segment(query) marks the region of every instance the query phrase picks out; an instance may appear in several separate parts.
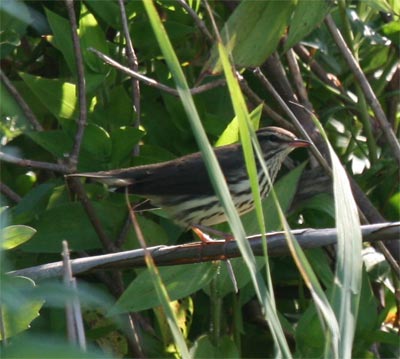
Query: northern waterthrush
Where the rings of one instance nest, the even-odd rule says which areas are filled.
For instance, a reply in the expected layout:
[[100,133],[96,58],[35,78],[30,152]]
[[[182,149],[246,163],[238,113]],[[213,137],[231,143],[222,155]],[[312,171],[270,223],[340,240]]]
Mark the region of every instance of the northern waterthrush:
[[[199,226],[211,226],[228,220],[213,188],[200,152],[191,154],[166,162],[108,171],[76,174],[71,176],[87,177],[114,187],[128,187],[128,192],[149,199],[154,206],[163,208],[168,215],[178,224],[187,228]],[[241,215],[253,209],[254,203],[240,143],[216,148],[215,153],[226,180],[236,208]],[[309,146],[309,142],[297,138],[289,131],[276,127],[268,127],[259,129],[256,133],[271,180],[274,180],[284,160],[289,153],[296,148]],[[261,198],[265,197],[270,190],[267,178],[259,162],[257,160],[257,169]]]

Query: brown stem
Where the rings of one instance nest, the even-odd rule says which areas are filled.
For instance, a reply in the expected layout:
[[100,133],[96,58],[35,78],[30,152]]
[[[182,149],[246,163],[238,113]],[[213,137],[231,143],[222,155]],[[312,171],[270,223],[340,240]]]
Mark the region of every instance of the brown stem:
[[14,98],[18,104],[21,108],[24,114],[27,119],[32,125],[36,131],[43,131],[43,127],[42,126],[29,106],[22,97],[18,91],[11,82],[1,69],[0,70],[0,78],[1,80],[4,84],[7,89]]
[[393,154],[399,166],[400,164],[400,145],[390,125],[382,108],[361,68],[348,47],[335,23],[330,15],[325,18],[325,22],[335,42],[342,54],[353,74],[355,78],[358,82],[378,121],[382,129],[387,141],[393,152]]
[[70,172],[75,172],[78,161],[78,157],[83,139],[84,131],[87,121],[87,113],[86,90],[86,85],[85,81],[83,60],[77,29],[77,22],[74,7],[74,0],[65,0],[67,10],[71,26],[71,32],[73,44],[74,54],[77,70],[77,82],[79,105],[79,115],[77,133],[76,131],[73,147],[69,159]]
[[47,170],[64,173],[67,173],[68,169],[67,167],[61,164],[56,164],[47,162],[37,161],[26,159],[22,159],[5,153],[1,151],[0,152],[0,160],[10,163],[15,164],[22,167],[28,167]]

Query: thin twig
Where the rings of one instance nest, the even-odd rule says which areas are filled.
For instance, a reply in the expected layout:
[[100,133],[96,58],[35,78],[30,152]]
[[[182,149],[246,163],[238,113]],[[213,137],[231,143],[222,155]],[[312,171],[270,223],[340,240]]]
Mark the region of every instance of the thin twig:
[[349,49],[340,32],[330,15],[325,18],[325,22],[336,44],[337,45],[359,84],[375,115],[392,150],[398,164],[400,166],[400,145],[382,108],[361,68]]
[[87,112],[86,89],[83,60],[77,29],[77,23],[74,8],[74,0],[65,0],[67,10],[70,22],[74,53],[77,71],[77,84],[79,104],[79,117],[73,147],[69,157],[69,166],[71,172],[75,172],[78,160],[80,150],[83,139],[84,132],[87,121]]
[[43,127],[42,126],[29,106],[12,83],[0,68],[0,78],[1,80],[4,84],[7,89],[14,98],[18,104],[21,108],[24,114],[28,121],[32,124],[33,128],[37,131],[43,131]]
[[7,185],[2,182],[0,182],[0,192],[7,197],[13,201],[17,203],[21,201],[21,197],[9,187]]
[[301,74],[293,49],[289,49],[286,53],[286,56],[290,70],[291,75],[292,74],[297,91],[297,94],[301,102],[308,110],[312,111],[312,106],[309,100],[307,91],[304,85],[304,81]]
[[318,149],[314,144],[311,138],[308,134],[304,129],[302,125],[292,111],[262,72],[259,68],[255,68],[253,72],[256,76],[261,82],[268,91],[272,94],[275,99],[279,104],[285,111],[285,112],[290,118],[293,124],[301,135],[312,143],[312,145],[310,148],[313,154],[317,159],[320,164],[327,172],[327,173],[331,175],[331,169],[328,163],[324,157],[323,157]]
[[64,173],[67,173],[68,169],[65,165],[46,162],[30,160],[28,159],[22,159],[5,153],[1,151],[0,152],[0,160],[10,163],[15,164],[22,167],[28,167],[38,169],[42,169],[47,170]]
[[[106,55],[97,50],[93,48],[89,48],[87,49],[95,54],[106,63],[124,73],[141,81],[147,85],[153,87],[170,94],[174,96],[179,96],[178,91],[174,88],[165,85],[153,79],[143,75],[137,72],[133,71],[127,67],[120,64]],[[190,89],[191,94],[195,95],[209,90],[219,86],[222,86],[226,84],[226,80],[221,79]]]
[[283,118],[283,117],[273,110],[267,105],[265,103],[251,88],[248,84],[244,77],[240,77],[240,86],[243,92],[253,103],[257,105],[262,103],[263,107],[263,112],[275,122],[280,126],[293,131],[294,129],[293,125],[288,121]]
[[206,37],[208,41],[212,43],[214,39],[213,38],[211,34],[208,30],[205,24],[199,17],[195,11],[189,6],[185,0],[177,0],[177,1],[188,13],[193,19],[195,22],[197,26]]
[[[227,242],[223,239],[206,245],[197,242],[180,245],[147,247],[158,266],[165,265],[180,265],[190,263],[206,262],[216,260],[221,260],[240,256],[240,252],[236,241]],[[121,252],[76,259],[71,261],[74,275],[82,274],[105,269],[130,269],[144,266],[144,251],[139,249]],[[307,229],[293,230],[292,232],[302,249],[317,248],[337,243],[337,228],[327,228],[325,229]],[[363,241],[373,243],[379,240],[387,243],[399,241],[400,222],[396,222],[361,226]],[[8,273],[17,276],[27,276],[35,281],[62,276],[62,262],[55,262],[15,271]],[[268,256],[276,256],[289,255],[285,234],[281,232],[267,233],[268,247]],[[261,235],[256,235],[247,238],[255,255],[264,255]],[[400,275],[400,270],[396,273]]]
[[347,96],[339,79],[335,75],[326,72],[324,68],[316,61],[314,59],[311,55],[309,51],[302,45],[295,45],[293,49],[303,62],[309,66],[311,71],[324,83],[338,91],[343,95]]
[[[127,57],[130,70],[137,72],[139,71],[138,60],[132,42],[129,30],[125,8],[123,0],[118,0],[123,30],[126,42]],[[141,120],[140,91],[140,83],[138,79],[132,77],[131,81],[132,101],[134,114],[136,117],[133,123],[133,128],[139,128]],[[134,146],[133,154],[136,156],[139,155],[140,146],[138,144]]]

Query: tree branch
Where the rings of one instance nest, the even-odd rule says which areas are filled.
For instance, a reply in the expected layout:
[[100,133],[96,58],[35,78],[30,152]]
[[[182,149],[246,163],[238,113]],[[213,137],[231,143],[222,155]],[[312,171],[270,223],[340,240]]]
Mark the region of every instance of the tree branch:
[[[141,81],[147,85],[153,87],[170,94],[174,96],[179,96],[178,91],[174,88],[165,85],[153,79],[143,75],[128,68],[120,64],[116,61],[97,50],[93,48],[87,49],[95,54],[106,63],[115,68],[128,75]],[[225,85],[225,80],[221,79],[190,89],[191,94],[195,95],[209,90],[216,87]]]
[[331,16],[329,15],[325,18],[325,22],[336,44],[340,50],[351,70],[354,76],[360,85],[362,90],[372,109],[378,121],[389,144],[393,151],[393,154],[399,166],[400,164],[400,145],[387,119],[385,114],[370,85],[358,63],[347,46],[339,30],[336,26]]
[[1,80],[4,84],[7,89],[14,98],[18,104],[21,108],[25,116],[30,123],[31,123],[35,130],[39,131],[43,131],[43,127],[37,119],[35,115],[18,91],[11,82],[1,69],[0,70],[0,78]]
[[[160,266],[167,265],[177,265],[227,259],[241,256],[236,241],[227,242],[223,240],[207,245],[196,242],[182,245],[170,246],[157,246],[148,248],[156,264]],[[71,261],[73,275],[84,274],[94,271],[109,269],[119,269],[145,266],[143,248],[122,252],[77,259]],[[291,231],[303,249],[315,248],[335,244],[337,240],[337,233],[335,228],[326,229],[303,229]],[[400,222],[361,226],[363,241],[367,242],[399,240]],[[26,276],[34,280],[39,280],[62,276],[62,262],[55,262],[10,272],[9,274],[17,276]],[[290,254],[286,242],[285,235],[281,232],[267,234],[268,242],[268,256],[280,256]],[[255,255],[263,255],[263,248],[261,236],[256,235],[248,238]]]
[[10,163],[15,164],[22,167],[29,167],[37,169],[42,169],[47,170],[64,173],[67,173],[68,169],[67,167],[61,164],[50,163],[48,162],[37,161],[26,159],[22,159],[12,155],[7,154],[1,151],[0,152],[0,160]]
[[83,60],[77,29],[77,23],[74,8],[74,0],[65,0],[66,5],[71,27],[71,32],[73,44],[74,54],[77,70],[77,83],[79,103],[79,113],[78,126],[74,141],[73,147],[69,159],[70,171],[75,173],[78,160],[80,149],[83,139],[84,131],[87,121],[87,113],[86,90],[86,84],[85,80]]

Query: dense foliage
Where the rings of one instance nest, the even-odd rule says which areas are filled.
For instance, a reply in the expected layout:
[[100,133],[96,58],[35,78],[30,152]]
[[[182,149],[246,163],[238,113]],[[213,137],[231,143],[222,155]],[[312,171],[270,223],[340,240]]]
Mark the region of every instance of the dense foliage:
[[[162,310],[149,271],[139,268],[93,272],[77,277],[78,292],[57,278],[39,279],[10,275],[6,272],[61,260],[62,241],[67,241],[73,259],[141,247],[130,222],[125,197],[89,180],[70,183],[64,178],[67,173],[107,170],[169,160],[199,150],[196,136],[177,92],[170,64],[157,39],[142,1],[127,1],[124,6],[135,56],[127,47],[120,1],[4,1],[0,3],[1,48],[0,126],[2,262],[1,274],[0,335],[6,355],[17,357],[84,357],[81,351],[67,340],[65,311],[76,313],[76,304],[81,305],[89,357],[179,357],[183,353],[171,331],[170,316]],[[209,4],[218,29],[235,44],[227,47],[243,79],[239,81],[254,123],[286,127],[303,137],[261,78],[262,72],[316,143],[324,158],[329,159],[329,150],[311,118],[315,113],[351,180],[356,203],[369,223],[400,220],[399,162],[400,152],[397,139],[400,131],[399,5],[394,0],[358,1],[265,1],[216,1]],[[249,273],[241,258],[231,261],[240,289],[235,293],[224,262],[208,262],[159,268],[171,299],[171,306],[190,353],[197,357],[273,357],[277,344],[259,302]],[[193,97],[209,142],[223,144],[238,136],[237,120],[218,52],[212,21],[203,1],[187,1],[194,14],[183,7],[182,1],[156,1],[156,7],[190,87],[208,86]],[[365,244],[358,314],[352,351],[354,357],[398,357],[399,299],[393,294],[400,283],[385,258],[371,246]],[[322,327],[314,295],[289,254],[268,259],[257,258],[257,267],[267,280],[271,270],[277,313],[293,357],[324,357],[329,329]],[[330,176],[312,154],[300,149],[291,156],[277,182],[276,191],[291,228],[335,228],[335,205]],[[183,244],[197,239],[176,225],[164,213],[155,211],[137,215],[147,246]],[[334,298],[336,248],[314,248],[304,252],[328,298]],[[336,23],[365,79],[358,79],[331,33]],[[99,58],[93,49],[170,89],[136,80]],[[283,229],[271,197],[263,203],[268,232]],[[253,212],[242,219],[248,235],[259,231]],[[80,52],[73,40],[71,12],[76,15]],[[384,112],[382,117],[363,86],[367,83]],[[229,231],[228,225],[219,228]]]

